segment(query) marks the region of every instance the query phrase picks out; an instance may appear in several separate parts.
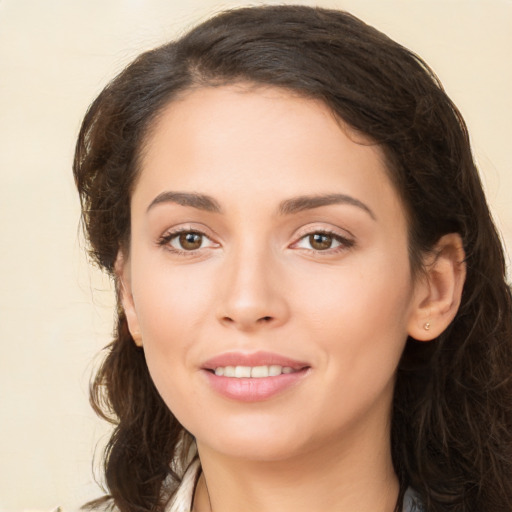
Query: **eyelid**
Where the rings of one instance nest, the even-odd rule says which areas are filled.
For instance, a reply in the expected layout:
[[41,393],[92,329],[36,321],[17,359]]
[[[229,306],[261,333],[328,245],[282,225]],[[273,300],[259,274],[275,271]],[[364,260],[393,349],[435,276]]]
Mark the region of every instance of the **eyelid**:
[[297,238],[299,237],[317,232],[323,232],[340,236],[346,238],[355,238],[354,234],[347,228],[337,224],[335,224],[328,220],[319,220],[306,221],[302,226],[295,230],[295,235]]
[[[206,249],[220,247],[220,244],[214,240],[212,236],[205,231],[210,231],[204,228],[199,228],[189,224],[190,225],[182,225],[171,228],[167,230],[160,236],[158,238],[156,242],[158,246],[162,246],[171,252],[180,255],[193,256]],[[203,247],[193,250],[180,249],[172,246],[170,242],[184,233],[196,233],[209,240],[212,244],[207,247]]]
[[[289,247],[311,252],[316,254],[327,255],[346,250],[354,246],[355,244],[355,237],[347,230],[343,230],[344,234],[340,233],[341,229],[332,228],[321,226],[308,225],[307,227],[301,228],[295,237],[295,240]],[[313,234],[322,234],[329,235],[341,244],[329,249],[322,250],[297,247],[300,242]]]

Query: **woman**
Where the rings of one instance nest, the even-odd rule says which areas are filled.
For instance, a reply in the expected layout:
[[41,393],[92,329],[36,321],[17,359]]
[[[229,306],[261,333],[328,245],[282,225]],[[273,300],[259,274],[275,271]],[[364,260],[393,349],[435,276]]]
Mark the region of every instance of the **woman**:
[[234,9],[205,22],[177,41],[142,55],[106,87],[87,112],[78,141],[74,169],[93,257],[116,281],[119,303],[116,337],[94,383],[92,397],[96,411],[116,425],[104,459],[109,496],[90,505],[108,503],[120,511],[358,510],[511,511],[512,418],[511,413],[512,307],[501,244],[494,228],[472,157],[464,121],[429,68],[415,55],[347,13],[299,6]]

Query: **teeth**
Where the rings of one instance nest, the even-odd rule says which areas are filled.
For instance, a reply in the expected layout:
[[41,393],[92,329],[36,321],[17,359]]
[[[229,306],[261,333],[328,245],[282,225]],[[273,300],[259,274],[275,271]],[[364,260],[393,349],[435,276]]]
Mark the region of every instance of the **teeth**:
[[269,375],[269,367],[267,366],[256,366],[258,367],[253,367],[250,371],[250,376],[254,378],[259,378],[268,377]]
[[238,378],[247,377],[245,378],[251,377],[251,369],[250,367],[240,366],[236,366],[235,369],[235,377]]
[[257,366],[253,367],[245,366],[233,366],[219,367],[215,368],[215,375],[220,376],[240,378],[260,378],[277,376],[283,374],[288,374],[297,371],[290,367],[283,367],[279,365],[270,365],[268,366]]
[[228,366],[224,368],[224,376],[229,377],[235,377],[235,367],[231,366]]
[[277,365],[272,365],[268,367],[269,369],[269,376],[275,376],[280,375],[283,369],[281,366]]

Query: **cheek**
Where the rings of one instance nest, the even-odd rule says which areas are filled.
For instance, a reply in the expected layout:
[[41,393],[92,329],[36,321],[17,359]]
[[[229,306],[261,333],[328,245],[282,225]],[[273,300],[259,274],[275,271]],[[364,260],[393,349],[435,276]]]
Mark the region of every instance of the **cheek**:
[[[307,315],[317,328],[322,329],[339,328],[340,324],[350,327],[370,331],[377,334],[393,325],[401,325],[406,321],[408,306],[412,297],[412,287],[409,273],[404,271],[400,264],[388,258],[380,262],[369,260],[359,265],[334,268],[328,272],[322,271],[315,274],[309,273],[309,280],[295,279],[295,290],[290,294],[302,310],[302,314]],[[406,269],[408,262],[403,262]],[[341,336],[345,329],[340,332]]]
[[208,316],[212,312],[211,299],[213,287],[212,278],[208,279],[209,271],[196,267],[193,273],[185,266],[173,267],[165,262],[153,262],[137,267],[143,270],[133,276],[132,288],[134,296],[135,306],[142,336],[146,360],[153,382],[170,408],[182,395],[186,396],[190,392],[182,390],[190,376],[190,371],[195,371],[190,356],[198,341],[204,338]]
[[140,313],[145,357],[149,372],[156,388],[167,406],[185,427],[189,428],[189,412],[192,404],[197,401],[195,397],[196,389],[191,383],[191,377],[196,370],[191,361],[190,354],[199,336],[202,318],[200,304],[204,297],[194,286],[190,289],[188,283],[168,283],[160,282],[153,285],[148,280],[146,291],[141,302],[144,306]]
[[413,289],[410,279],[407,261],[387,259],[365,261],[362,266],[336,269],[330,275],[318,276],[313,280],[316,286],[309,286],[295,291],[294,296],[301,304],[297,307],[301,312],[299,319],[304,331],[309,331],[324,353],[332,379],[338,378],[340,373],[354,379],[354,385],[360,378],[369,379],[373,376],[380,380],[389,378],[395,369],[406,341],[409,309],[413,294]]
[[142,267],[142,272],[135,276],[133,282],[134,297],[137,314],[143,335],[145,334],[149,342],[160,342],[172,348],[173,344],[165,342],[165,338],[173,333],[179,335],[196,333],[199,326],[205,319],[205,313],[210,309],[212,289],[214,288],[211,269],[200,265],[193,268],[185,266],[174,266],[165,261],[156,261]]

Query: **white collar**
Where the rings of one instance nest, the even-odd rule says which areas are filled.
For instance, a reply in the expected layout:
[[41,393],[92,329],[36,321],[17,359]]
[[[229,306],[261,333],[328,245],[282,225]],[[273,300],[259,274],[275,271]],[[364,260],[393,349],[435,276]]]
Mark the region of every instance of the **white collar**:
[[198,458],[192,462],[187,469],[184,474],[181,482],[172,499],[164,512],[191,512],[194,490],[197,477],[200,470],[200,462]]

